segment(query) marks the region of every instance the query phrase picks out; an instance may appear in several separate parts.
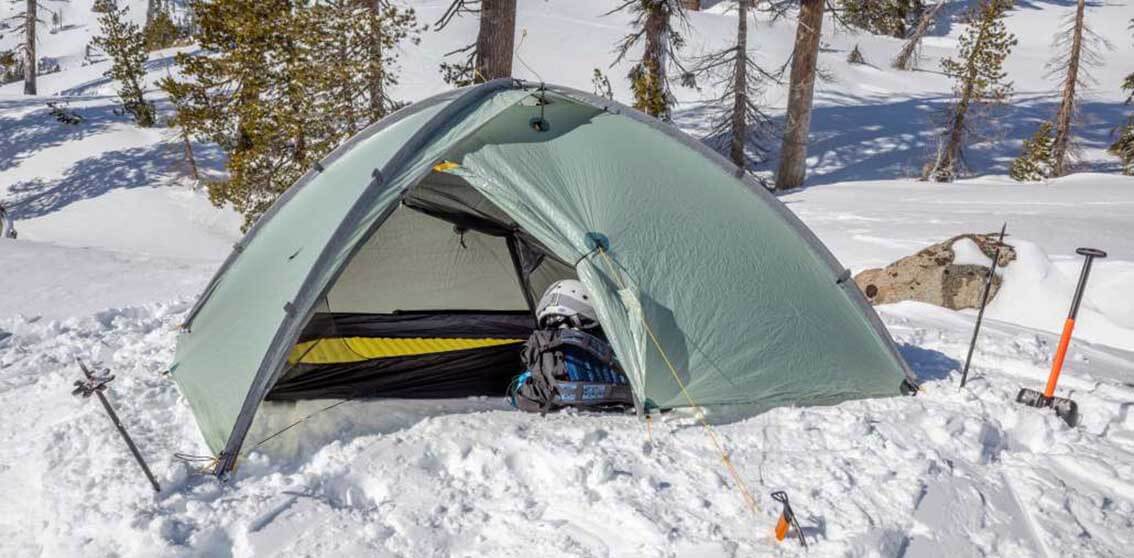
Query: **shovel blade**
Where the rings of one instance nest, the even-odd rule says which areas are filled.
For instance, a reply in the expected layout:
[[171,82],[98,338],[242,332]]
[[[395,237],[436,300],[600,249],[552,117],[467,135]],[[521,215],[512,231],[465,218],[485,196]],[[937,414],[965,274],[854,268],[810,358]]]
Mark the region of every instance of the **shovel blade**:
[[1037,408],[1051,408],[1055,411],[1056,415],[1071,427],[1074,427],[1078,421],[1078,412],[1077,403],[1071,399],[1058,397],[1047,397],[1041,392],[1032,389],[1022,388],[1018,393],[1016,400],[1020,403]]

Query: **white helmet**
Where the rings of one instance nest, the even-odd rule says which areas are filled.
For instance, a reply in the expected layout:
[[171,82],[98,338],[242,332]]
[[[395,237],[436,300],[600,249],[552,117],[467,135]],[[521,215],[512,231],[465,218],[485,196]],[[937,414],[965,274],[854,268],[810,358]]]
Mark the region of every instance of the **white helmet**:
[[546,290],[539,302],[537,309],[537,322],[540,327],[553,327],[566,324],[578,328],[588,328],[596,326],[598,322],[589,294],[580,281],[569,279],[555,282]]

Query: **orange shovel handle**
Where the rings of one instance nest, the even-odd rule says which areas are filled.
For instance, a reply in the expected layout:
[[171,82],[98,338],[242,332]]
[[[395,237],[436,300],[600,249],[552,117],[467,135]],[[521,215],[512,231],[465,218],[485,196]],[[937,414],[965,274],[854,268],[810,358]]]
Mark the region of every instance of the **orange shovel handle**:
[[1071,339],[1075,323],[1075,319],[1069,317],[1065,322],[1058,347],[1053,359],[1052,367],[1046,387],[1044,392],[1044,396],[1049,399],[1053,397],[1058,380]]

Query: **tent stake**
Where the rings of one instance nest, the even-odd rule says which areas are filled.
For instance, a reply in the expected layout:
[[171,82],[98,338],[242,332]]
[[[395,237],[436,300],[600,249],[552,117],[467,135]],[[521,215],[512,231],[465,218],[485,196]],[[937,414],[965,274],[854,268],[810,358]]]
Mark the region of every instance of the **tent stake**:
[[133,456],[143,471],[155,492],[160,492],[160,486],[115,412],[103,392],[107,389],[108,383],[114,379],[114,375],[102,374],[97,376],[77,357],[76,360],[86,379],[74,381],[75,388],[72,392],[73,395],[89,398],[91,394],[96,395],[130,450]]
[[973,354],[990,292],[991,284],[995,275],[998,264],[999,257],[1005,234],[1006,226],[1005,221],[999,234],[999,238],[990,269],[985,283],[980,306],[973,334],[963,370],[959,388],[963,388],[965,386],[970,365]]

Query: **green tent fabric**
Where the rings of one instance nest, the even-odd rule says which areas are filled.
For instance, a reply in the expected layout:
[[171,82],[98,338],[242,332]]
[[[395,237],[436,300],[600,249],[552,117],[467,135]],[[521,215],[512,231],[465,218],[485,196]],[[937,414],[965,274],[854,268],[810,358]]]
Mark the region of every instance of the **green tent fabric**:
[[[608,100],[566,88],[498,80],[431,98],[396,112],[342,146],[288,191],[234,249],[191,312],[179,338],[172,373],[193,410],[206,443],[220,457],[219,473],[232,468],[258,407],[286,371],[288,354],[339,278],[365,246],[384,237],[378,232],[393,212],[420,206],[412,201],[424,180],[439,181],[436,164],[466,188],[463,194],[438,195],[436,199],[453,207],[500,224],[509,250],[521,244],[544,251],[550,263],[542,268],[578,276],[593,294],[600,321],[631,379],[638,407],[674,408],[689,405],[752,404],[762,406],[833,404],[847,399],[896,395],[914,379],[889,336],[844,269],[809,230],[774,197],[717,154],[668,125]],[[451,200],[474,195],[483,211]],[[413,289],[412,281],[401,280],[386,288]],[[541,131],[531,120],[542,115],[549,127]],[[524,259],[512,251],[519,271]]]

